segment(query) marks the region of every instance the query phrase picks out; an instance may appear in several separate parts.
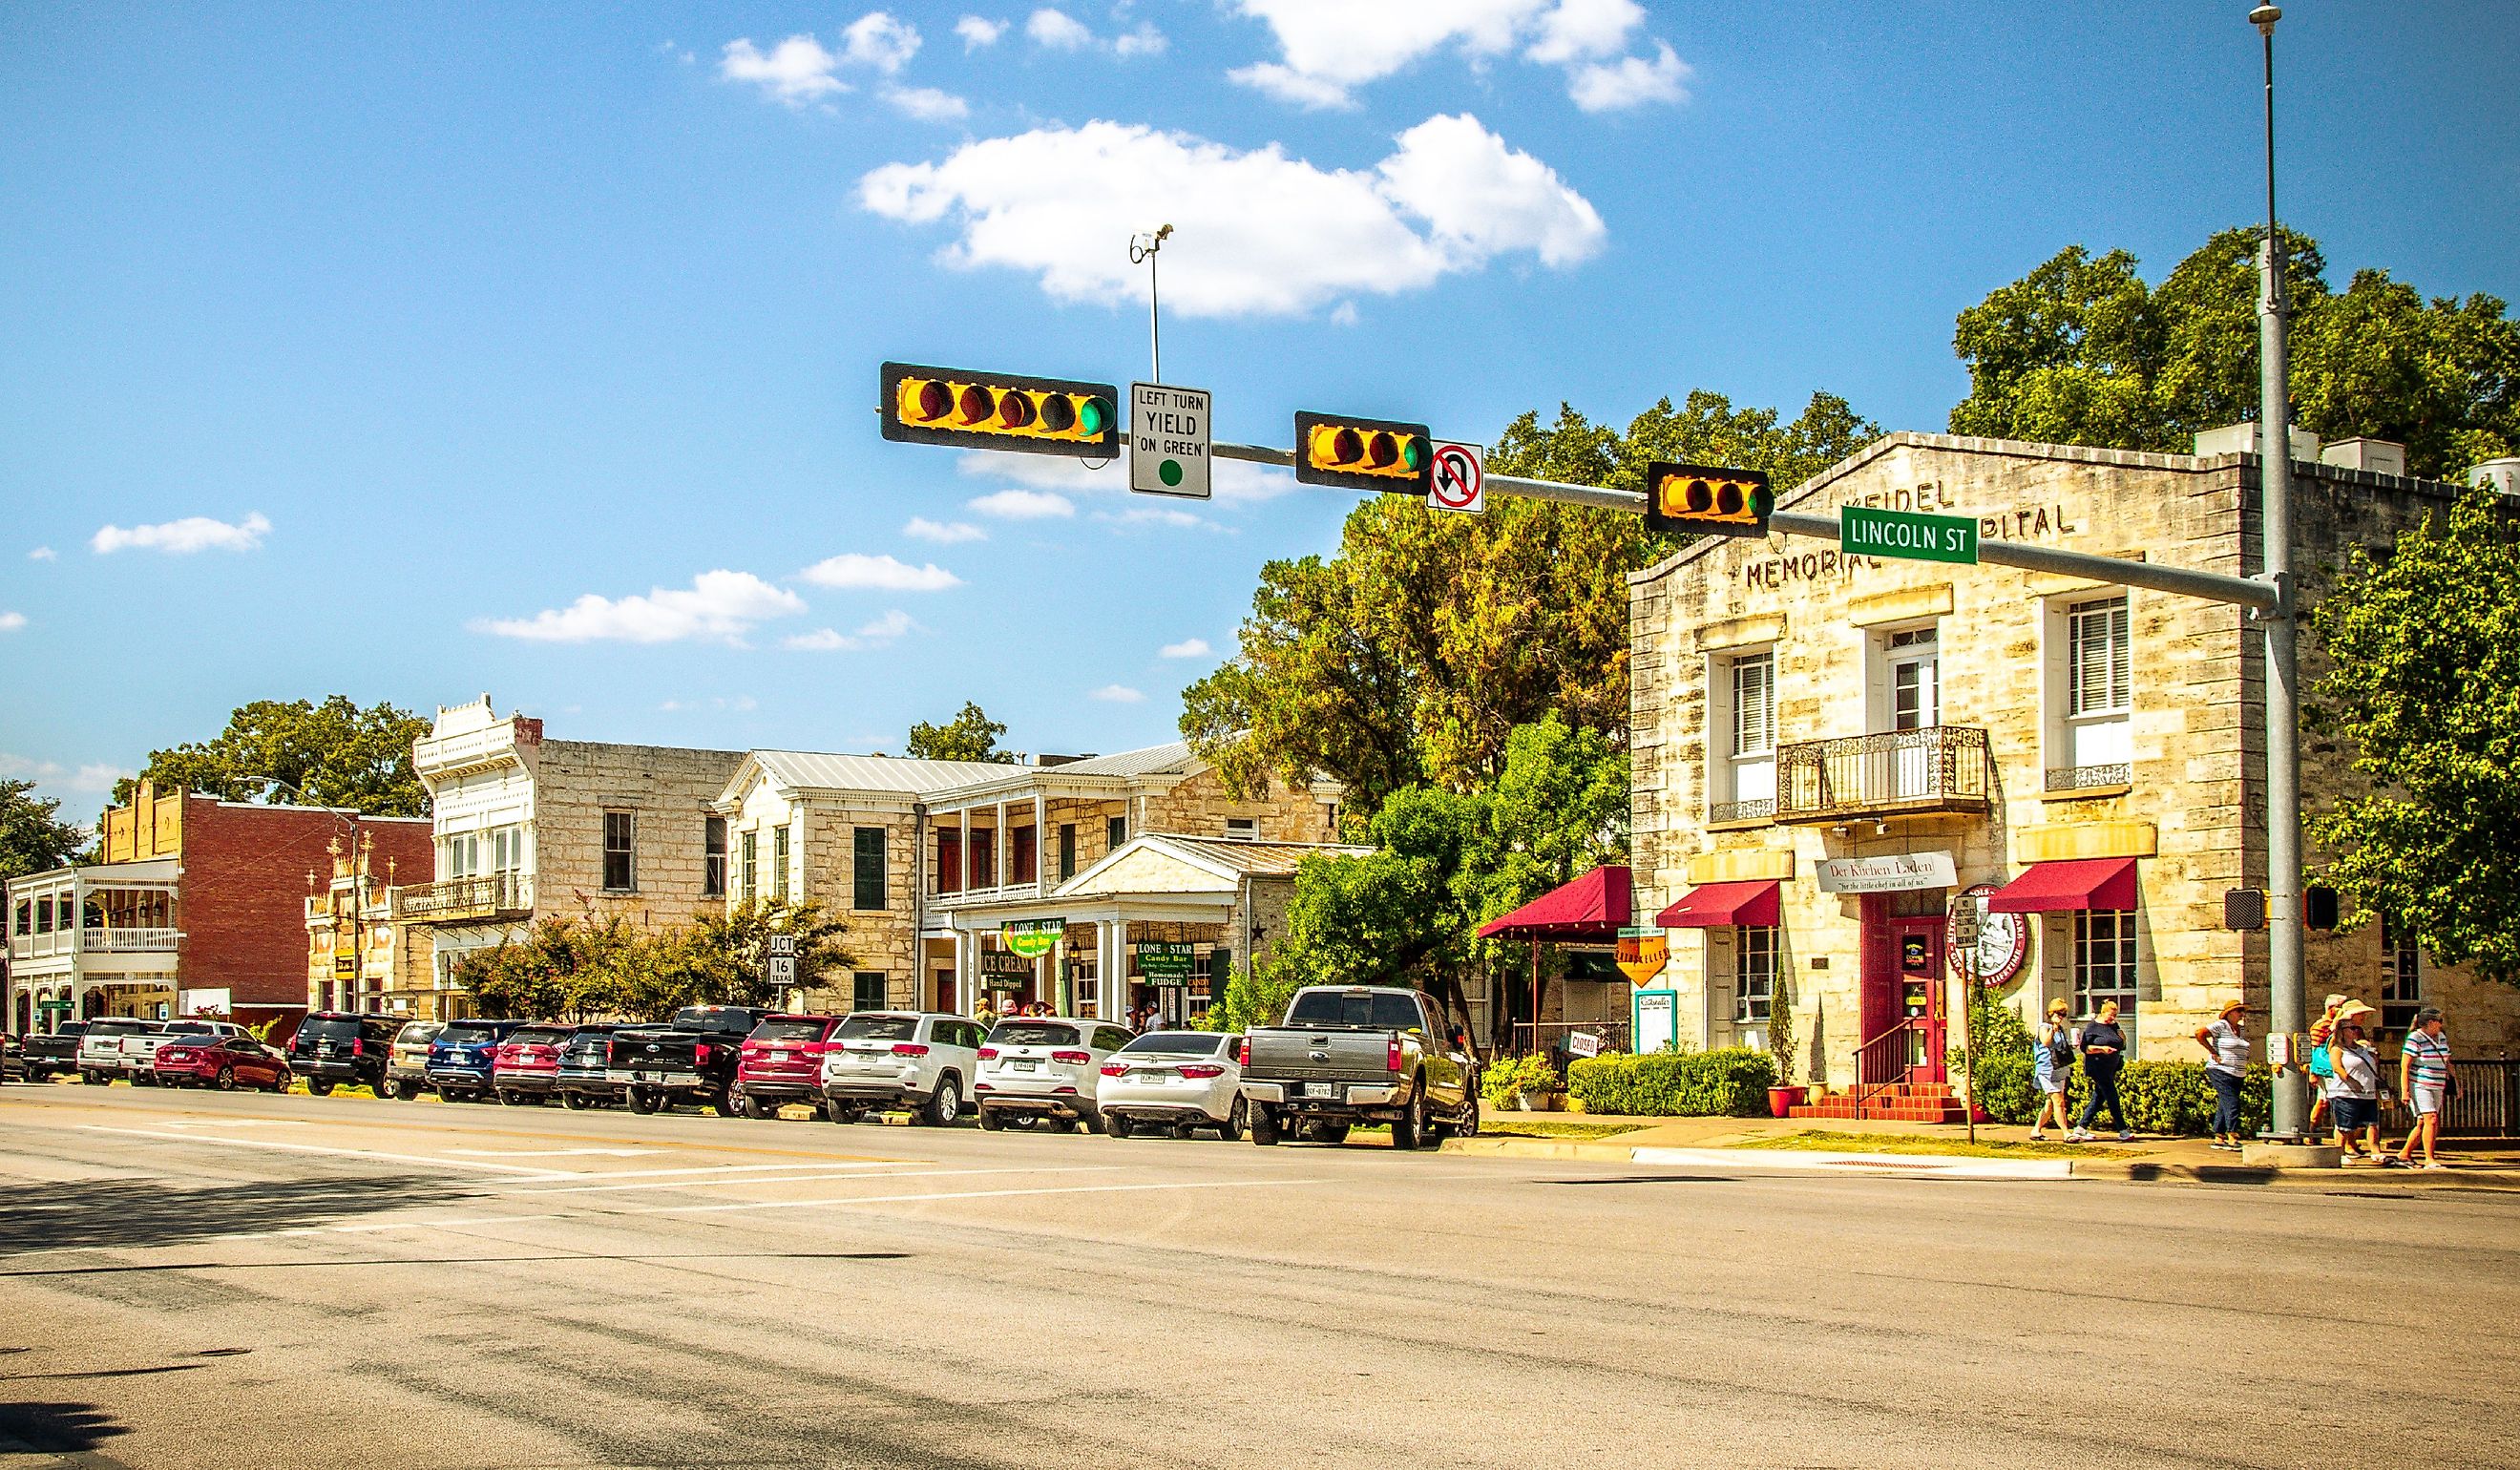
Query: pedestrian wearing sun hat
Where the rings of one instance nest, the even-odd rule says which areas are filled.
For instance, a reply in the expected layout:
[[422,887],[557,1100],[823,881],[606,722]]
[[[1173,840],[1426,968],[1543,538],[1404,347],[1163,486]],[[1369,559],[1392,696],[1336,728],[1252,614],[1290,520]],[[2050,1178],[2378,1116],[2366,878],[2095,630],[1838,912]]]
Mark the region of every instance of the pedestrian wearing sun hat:
[[2328,1099],[2334,1122],[2336,1139],[2348,1160],[2390,1166],[2396,1163],[2380,1149],[2378,1134],[2381,1073],[2377,1052],[2368,1040],[2368,1023],[2378,1012],[2361,1002],[2349,1002],[2338,1011],[2326,1049],[2330,1065]]
[[2070,1133],[2073,1128],[2067,1112],[2067,1095],[2075,1055],[2069,1025],[2070,1002],[2061,997],[2049,1002],[2038,1035],[2033,1076],[2039,1091],[2041,1108],[2032,1126],[2032,1139],[2043,1139],[2051,1117],[2057,1130]]
[[2329,1109],[2329,1085],[2332,1079],[2327,1047],[2338,1013],[2351,998],[2331,992],[2325,999],[2321,1014],[2311,1026],[2309,1033],[2311,1052],[2306,1069],[2312,1084],[2313,1102],[2305,1130],[2314,1136],[2318,1132],[2321,1118]]
[[2241,1028],[2247,1008],[2245,1001],[2234,999],[2223,1006],[2216,1021],[2196,1031],[2196,1039],[2207,1052],[2206,1074],[2217,1094],[2218,1103],[2213,1123],[2213,1149],[2238,1152],[2241,1148],[2241,1087],[2251,1044]]

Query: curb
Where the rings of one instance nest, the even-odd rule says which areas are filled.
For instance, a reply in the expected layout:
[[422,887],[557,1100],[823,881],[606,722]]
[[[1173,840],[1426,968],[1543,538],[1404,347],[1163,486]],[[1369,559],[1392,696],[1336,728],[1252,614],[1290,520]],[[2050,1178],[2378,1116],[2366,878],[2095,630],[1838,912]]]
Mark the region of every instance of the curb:
[[1754,1169],[1795,1172],[1993,1180],[2063,1180],[2072,1176],[2074,1161],[2066,1159],[1998,1159],[1963,1156],[1747,1149],[1704,1149],[1635,1147],[1629,1151],[1633,1162],[1704,1168]]

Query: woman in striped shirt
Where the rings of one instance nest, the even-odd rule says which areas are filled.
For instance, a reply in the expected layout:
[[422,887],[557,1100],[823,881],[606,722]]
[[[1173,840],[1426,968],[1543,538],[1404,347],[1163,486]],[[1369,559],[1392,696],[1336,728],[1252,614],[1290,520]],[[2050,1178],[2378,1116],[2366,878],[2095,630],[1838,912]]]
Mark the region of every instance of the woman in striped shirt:
[[2414,1116],[2414,1123],[2398,1155],[2403,1163],[2411,1164],[2414,1147],[2420,1138],[2427,1170],[2445,1169],[2436,1156],[2436,1144],[2442,1112],[2455,1090],[2449,1046],[2444,1035],[2444,1015],[2438,1007],[2426,1006],[2418,1012],[2415,1023],[2406,1039],[2401,1055],[2401,1092]]

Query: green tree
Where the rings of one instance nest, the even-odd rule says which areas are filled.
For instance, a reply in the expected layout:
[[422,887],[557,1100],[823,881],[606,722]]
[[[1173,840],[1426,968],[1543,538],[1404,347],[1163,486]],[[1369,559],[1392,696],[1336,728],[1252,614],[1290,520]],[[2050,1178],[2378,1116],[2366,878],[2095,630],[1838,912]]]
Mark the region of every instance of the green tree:
[[537,920],[522,938],[471,953],[455,966],[454,980],[470,992],[478,1012],[489,1017],[580,1020],[623,1012],[624,969],[632,951],[650,941],[617,918],[599,920],[556,916]]
[[[1466,791],[1496,780],[1510,731],[1555,710],[1572,726],[1621,739],[1628,711],[1627,574],[1673,551],[1678,543],[1648,535],[1636,514],[1517,498],[1497,498],[1479,517],[1436,513],[1402,497],[1372,496],[1349,512],[1337,554],[1267,562],[1235,656],[1185,690],[1181,732],[1237,790],[1327,774],[1346,782],[1350,809],[1369,814],[1391,791],[1421,782]],[[1508,424],[1487,458],[1493,472],[1639,490],[1648,460],[1674,459],[1760,468],[1789,486],[1842,458],[1879,432],[1836,397],[1819,393],[1791,423],[1770,409],[1736,409],[1722,395],[1696,391],[1679,408],[1664,399],[1617,431],[1564,407],[1548,426],[1528,412]]]
[[[1954,346],[1971,374],[1971,391],[1951,413],[1955,433],[2163,452],[2185,452],[2196,432],[2255,418],[2259,402],[2257,259],[2264,231],[2242,228],[2219,232],[2149,290],[2124,249],[2097,256],[2073,245],[1958,315]],[[2495,296],[2426,299],[2380,269],[2358,272],[2342,294],[2331,290],[2317,242],[2285,232],[2285,278],[2292,311],[2289,375],[2294,421],[2326,440],[2364,435],[2406,444],[2410,473],[2449,479],[2520,444],[2520,330]]]
[[2408,530],[2383,554],[2357,548],[2341,585],[2313,609],[2310,622],[2333,667],[2311,690],[2312,728],[2343,738],[2367,788],[2310,821],[2310,835],[2334,853],[2325,878],[2359,904],[2351,924],[2386,913],[2441,963],[2472,964],[2487,977],[2520,984],[2520,875],[2511,865],[2511,834],[2520,828],[2520,544],[2492,492],[2477,489],[2455,502],[2446,517]]
[[687,977],[690,999],[682,1003],[708,1004],[777,1005],[784,998],[784,988],[771,985],[766,976],[767,939],[776,932],[791,935],[796,939],[796,985],[807,989],[826,987],[833,973],[854,966],[857,958],[839,942],[847,927],[844,921],[828,913],[818,903],[763,900],[743,902],[725,914],[704,913],[692,924],[672,933],[673,966]]
[[[161,791],[177,787],[229,800],[287,800],[349,808],[380,816],[428,816],[428,795],[413,770],[413,742],[428,733],[429,721],[382,701],[364,710],[338,693],[321,702],[258,700],[235,709],[225,729],[210,740],[152,752],[141,775]],[[137,780],[128,778],[113,788],[112,804],[129,802]]]
[[997,740],[1007,733],[1007,725],[990,720],[976,703],[968,701],[958,715],[943,726],[915,721],[909,732],[906,748],[907,756],[918,759],[989,762],[1012,765],[1018,756],[998,747]]
[[89,838],[78,826],[59,821],[59,800],[35,797],[31,780],[0,779],[0,880],[61,868],[89,846]]

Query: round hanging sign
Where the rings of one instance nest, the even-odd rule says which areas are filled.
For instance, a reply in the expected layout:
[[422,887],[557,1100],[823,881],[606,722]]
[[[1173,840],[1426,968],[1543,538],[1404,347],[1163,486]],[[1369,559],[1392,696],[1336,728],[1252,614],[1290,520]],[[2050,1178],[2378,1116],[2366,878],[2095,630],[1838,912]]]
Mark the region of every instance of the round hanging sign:
[[1964,887],[1954,901],[1955,917],[1963,907],[1974,912],[1976,938],[1974,945],[1952,945],[1949,960],[1955,972],[1993,990],[2009,984],[2023,969],[2029,951],[2029,926],[2022,914],[1988,911],[1986,902],[1997,890],[1997,885],[1984,883]]

